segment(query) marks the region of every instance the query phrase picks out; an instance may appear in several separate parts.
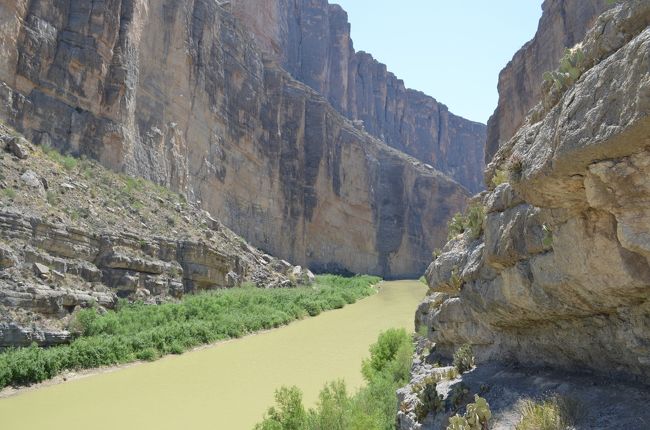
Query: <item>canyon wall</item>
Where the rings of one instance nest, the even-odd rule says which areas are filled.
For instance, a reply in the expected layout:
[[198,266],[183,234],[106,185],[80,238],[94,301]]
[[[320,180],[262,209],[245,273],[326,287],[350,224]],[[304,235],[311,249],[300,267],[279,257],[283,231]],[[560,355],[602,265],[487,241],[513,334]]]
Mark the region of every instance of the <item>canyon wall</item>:
[[333,107],[350,119],[362,122],[366,131],[393,147],[441,170],[473,192],[484,189],[481,173],[483,169],[483,152],[486,130],[483,124],[470,121],[452,114],[445,105],[422,93],[406,88],[404,83],[368,53],[354,51],[347,14],[339,5],[329,4],[327,0],[233,0],[231,4],[233,12],[250,30],[258,46],[268,55],[280,63],[295,78],[323,95]]
[[[426,266],[431,250],[446,238],[446,219],[465,205],[467,191],[452,179],[387,145],[352,124],[313,89],[291,77],[274,59],[264,59],[256,44],[227,9],[212,0],[96,0],[89,1],[3,0],[0,5],[0,117],[35,143],[94,158],[110,168],[143,177],[180,191],[255,245],[275,255],[318,270],[366,272],[388,276],[419,276]],[[429,131],[435,136],[450,128],[436,115]],[[427,99],[432,108],[445,110],[431,99]]]
[[545,0],[542,6],[543,12],[538,29],[533,39],[522,47],[504,69],[500,73],[498,83],[499,99],[497,108],[488,122],[485,160],[488,164],[502,143],[507,142],[522,124],[529,110],[535,106],[540,98],[544,72],[555,69],[566,48],[570,48],[583,39],[587,31],[599,15],[612,5],[605,0]]
[[650,382],[650,155],[650,3],[644,0],[629,0],[600,16],[582,43],[586,69],[575,83],[560,90],[546,86],[541,93],[545,102],[537,105],[513,138],[499,148],[485,175],[490,178],[506,173],[507,181],[474,198],[474,204],[485,207],[484,232],[476,238],[465,232],[448,243],[426,273],[431,292],[416,314],[418,326],[426,326],[439,354],[450,356],[460,345],[471,344],[479,361],[517,362],[526,365],[545,365],[579,371],[587,370]]

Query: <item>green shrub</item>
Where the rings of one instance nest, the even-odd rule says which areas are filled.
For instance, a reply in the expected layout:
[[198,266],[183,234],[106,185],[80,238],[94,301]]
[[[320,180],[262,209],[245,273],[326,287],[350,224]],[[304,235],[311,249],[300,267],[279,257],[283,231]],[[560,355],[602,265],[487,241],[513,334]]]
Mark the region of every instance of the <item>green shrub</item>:
[[479,238],[483,231],[483,227],[486,215],[484,207],[480,205],[470,206],[466,219],[466,228],[469,232],[470,238],[475,239]]
[[458,350],[454,353],[453,360],[453,364],[460,374],[470,370],[474,367],[474,358],[472,348],[470,344],[466,344],[457,349]]
[[559,68],[554,71],[545,72],[543,76],[544,81],[549,85],[554,86],[557,91],[564,91],[575,83],[586,69],[586,58],[580,47],[577,47],[572,49],[566,49],[562,58],[561,57]]
[[449,425],[446,430],[486,430],[492,415],[489,405],[485,399],[475,394],[475,402],[467,405],[465,416],[456,415],[449,420]]
[[7,188],[3,190],[3,193],[5,197],[11,200],[15,199],[17,194],[15,190],[12,188]]
[[461,234],[465,233],[465,225],[466,221],[464,216],[460,213],[456,213],[451,219],[448,224],[448,239],[450,240]]
[[62,164],[65,169],[69,171],[74,170],[77,166],[77,161],[78,160],[73,157],[69,156],[64,156],[62,160]]
[[575,426],[583,413],[579,405],[575,400],[564,397],[555,396],[542,401],[535,401],[528,399],[520,401],[517,408],[522,416],[520,423],[516,425],[516,430],[563,430]]
[[100,316],[94,308],[79,311],[69,325],[70,330],[81,336],[69,345],[43,349],[35,347],[10,350],[0,355],[0,388],[10,384],[23,385],[48,379],[64,370],[84,369],[125,363],[137,360],[153,360],[165,354],[179,354],[191,348],[224,339],[240,337],[249,333],[277,327],[306,316],[310,308],[328,310],[353,302],[374,292],[372,285],[379,281],[378,277],[362,276],[347,278],[327,275],[318,276],[313,286],[289,289],[259,289],[253,288],[224,290],[185,297],[181,303],[150,306],[139,303],[129,304],[121,300],[115,310]]
[[276,391],[275,396],[276,405],[268,409],[266,417],[263,422],[255,426],[255,430],[306,430],[308,416],[302,403],[302,392],[296,387],[283,387]]
[[418,395],[418,404],[416,405],[415,412],[418,421],[422,422],[427,417],[429,413],[436,413],[444,409],[444,403],[441,396],[437,393],[436,385],[436,381],[427,381]]
[[510,182],[509,181],[509,176],[507,171],[505,170],[497,169],[494,175],[491,180],[491,185],[495,188],[504,183]]
[[46,199],[48,203],[49,204],[53,206],[57,205],[59,201],[59,198],[57,193],[51,190],[48,190],[46,194]]
[[344,383],[340,381],[328,384],[321,391],[317,407],[309,411],[304,419],[302,403],[298,404],[300,392],[296,387],[280,389],[282,396],[276,395],[276,406],[270,409],[263,422],[256,426],[256,430],[285,430],[294,429],[294,423],[304,423],[300,429],[315,430],[394,430],[397,410],[396,390],[408,381],[413,349],[411,338],[404,330],[390,330],[381,334],[377,342],[370,349],[371,357],[363,363],[364,374],[367,384],[353,396],[348,396]]
[[483,206],[479,205],[474,205],[467,209],[466,216],[459,213],[455,214],[449,222],[448,227],[449,231],[448,238],[450,240],[468,231],[470,239],[474,240],[480,237],[483,232],[483,226],[486,214]]
[[347,392],[345,382],[341,380],[327,384],[319,394],[319,400],[316,409],[309,412],[309,428],[321,430],[349,430],[352,419],[352,401]]

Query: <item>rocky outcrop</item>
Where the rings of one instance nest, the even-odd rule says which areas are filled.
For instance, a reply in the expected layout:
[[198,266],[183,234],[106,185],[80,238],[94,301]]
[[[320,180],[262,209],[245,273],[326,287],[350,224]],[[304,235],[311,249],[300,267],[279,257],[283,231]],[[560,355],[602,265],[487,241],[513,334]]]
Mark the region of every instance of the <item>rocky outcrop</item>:
[[[94,306],[101,311],[114,308],[120,298],[155,304],[176,300],[188,293],[224,288],[233,288],[250,282],[261,288],[290,287],[313,284],[314,277],[311,271],[270,256],[251,246],[204,211],[168,190],[148,182],[113,173],[90,161],[64,157],[52,150],[42,151],[0,125],[0,348],[32,344],[50,345],[68,342],[72,336],[68,326],[78,309]],[[23,158],[15,155],[15,141],[20,141]]]
[[320,93],[340,112],[350,119],[357,121],[371,134],[395,148],[431,165],[452,177],[474,193],[484,188],[480,173],[483,169],[483,146],[485,139],[485,126],[454,115],[442,104],[423,93],[405,88],[404,82],[388,71],[386,65],[380,63],[367,53],[354,51],[347,14],[339,5],[329,4],[327,0],[232,0],[231,5],[233,12],[250,30],[261,49],[278,62],[294,77]]
[[450,241],[426,272],[431,294],[417,312],[417,322],[430,328],[430,337],[441,356],[449,356],[460,344],[472,344],[478,361],[513,361],[527,365],[546,365],[574,370],[586,370],[650,382],[650,75],[650,5],[647,1],[629,0],[600,16],[581,44],[587,68],[574,85],[568,88],[554,106],[539,104],[513,138],[499,149],[487,171],[488,178],[500,170],[508,170],[509,181],[475,198],[475,204],[486,207],[482,236],[476,239],[465,233]]
[[465,204],[466,192],[458,183],[357,129],[312,89],[294,79],[274,62],[266,60],[227,8],[211,0],[192,0],[30,1],[15,0],[3,3],[0,52],[0,115],[33,141],[96,159],[109,168],[144,177],[179,191],[254,244],[272,254],[315,269],[373,273],[388,276],[417,276],[426,266],[431,250],[443,241],[446,219]]
[[500,73],[498,83],[499,99],[497,108],[488,122],[485,156],[486,163],[490,162],[500,146],[511,138],[523,123],[530,109],[534,107],[540,99],[544,72],[555,69],[566,48],[570,48],[582,40],[596,18],[612,4],[606,0],[545,0],[542,6],[543,12],[536,35],[515,54],[513,58]]

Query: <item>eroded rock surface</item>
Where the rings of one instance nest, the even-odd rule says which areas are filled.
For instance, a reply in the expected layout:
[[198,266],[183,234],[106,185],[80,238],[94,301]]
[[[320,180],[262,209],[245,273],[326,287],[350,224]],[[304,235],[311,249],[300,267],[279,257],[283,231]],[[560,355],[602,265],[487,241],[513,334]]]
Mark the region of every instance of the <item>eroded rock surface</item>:
[[[181,192],[252,243],[274,255],[319,270],[380,274],[389,277],[419,276],[429,262],[431,250],[443,242],[447,218],[466,204],[466,189],[433,168],[386,145],[349,122],[313,89],[292,78],[276,61],[264,60],[260,50],[228,8],[212,0],[29,1],[16,0],[3,3],[0,48],[0,116],[38,145],[48,145],[93,158],[112,169],[147,178]],[[435,113],[433,123],[418,132],[421,136],[444,134],[448,118]],[[462,157],[438,156],[457,164],[468,155],[463,151]],[[445,109],[430,100],[434,112]]]
[[232,11],[250,30],[261,49],[281,64],[294,77],[324,96],[340,112],[389,145],[435,167],[450,176],[474,193],[484,188],[480,173],[483,169],[483,153],[486,131],[485,125],[467,120],[451,113],[445,105],[420,92],[407,89],[402,81],[366,52],[356,52],[353,47],[347,13],[338,4],[329,4],[328,0],[232,0]]
[[493,115],[488,122],[485,155],[486,164],[490,162],[500,146],[511,138],[523,123],[530,109],[534,107],[540,99],[544,72],[555,69],[566,48],[570,48],[582,40],[596,18],[612,5],[605,0],[545,0],[542,5],[543,12],[536,35],[517,52],[500,74],[498,83],[499,97],[498,105]]
[[[157,304],[178,299],[186,294],[222,288],[234,288],[250,282],[261,288],[291,287],[312,284],[315,278],[309,270],[268,255],[252,246],[195,205],[188,203],[180,196],[154,184],[113,173],[88,160],[65,159],[55,152],[45,153],[35,146],[24,160],[4,152],[0,149],[0,349],[11,346],[50,345],[68,342],[73,336],[68,326],[78,309],[95,306],[101,311],[115,308],[119,298]],[[0,126],[0,140],[7,135],[6,127]],[[23,180],[26,171],[37,186]]]
[[[507,181],[472,199],[486,210],[481,236],[473,239],[468,232],[451,240],[425,273],[431,291],[416,313],[416,325],[427,329],[429,340],[436,344],[434,356],[447,360],[461,345],[471,344],[479,366],[489,366],[487,371],[467,380],[476,384],[495,384],[501,391],[498,395],[488,394],[501,411],[514,406],[522,387],[508,380],[508,372],[484,363],[514,363],[524,367],[547,366],[557,370],[590,373],[595,385],[607,385],[607,377],[650,384],[650,2],[630,0],[599,16],[581,44],[587,67],[578,80],[554,99],[537,105],[511,140],[501,146],[486,171],[486,179],[505,174]],[[584,389],[554,377],[547,386],[550,393],[573,392],[578,398],[585,395]],[[645,428],[647,423],[632,421],[624,425],[607,416],[584,428]],[[410,422],[405,416],[403,428],[443,428],[440,424]],[[544,374],[538,370],[522,370],[522,379]],[[512,428],[513,423],[502,415],[499,428]]]

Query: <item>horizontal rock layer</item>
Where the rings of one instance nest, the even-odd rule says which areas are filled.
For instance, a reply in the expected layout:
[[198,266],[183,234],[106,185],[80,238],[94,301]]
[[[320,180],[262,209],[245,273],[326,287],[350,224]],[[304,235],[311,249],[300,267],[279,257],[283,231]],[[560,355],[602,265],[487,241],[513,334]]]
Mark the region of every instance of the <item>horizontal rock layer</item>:
[[[541,120],[532,115],[510,141],[501,147],[487,171],[488,178],[500,169],[509,169],[509,181],[474,199],[486,208],[483,237],[473,241],[468,235],[460,236],[447,244],[442,255],[431,264],[426,275],[432,292],[417,312],[418,323],[429,327],[437,350],[449,356],[460,344],[472,344],[479,360],[517,361],[524,364],[557,366],[578,370],[594,370],[650,382],[650,5],[647,1],[631,0],[600,16],[581,45],[588,63],[592,65]],[[463,287],[455,291],[448,288],[453,277]],[[535,112],[545,112],[540,104]]]
[[295,80],[272,61],[264,61],[259,50],[234,17],[216,2],[207,0],[152,0],[35,1],[13,0],[2,5],[0,35],[0,115],[38,144],[46,144],[97,159],[107,167],[138,175],[181,191],[251,242],[273,254],[316,269],[373,273],[388,276],[418,276],[425,268],[432,249],[443,241],[447,217],[465,205],[466,190],[454,181],[355,128],[312,89]]
[[339,5],[329,4],[327,0],[232,0],[231,4],[233,12],[250,30],[261,49],[281,64],[294,77],[320,93],[340,112],[350,119],[362,122],[368,132],[391,146],[435,167],[450,176],[474,193],[484,188],[480,173],[483,169],[483,153],[486,131],[485,125],[464,119],[451,113],[446,106],[423,93],[405,88],[404,83],[368,53],[354,51],[347,14]]

